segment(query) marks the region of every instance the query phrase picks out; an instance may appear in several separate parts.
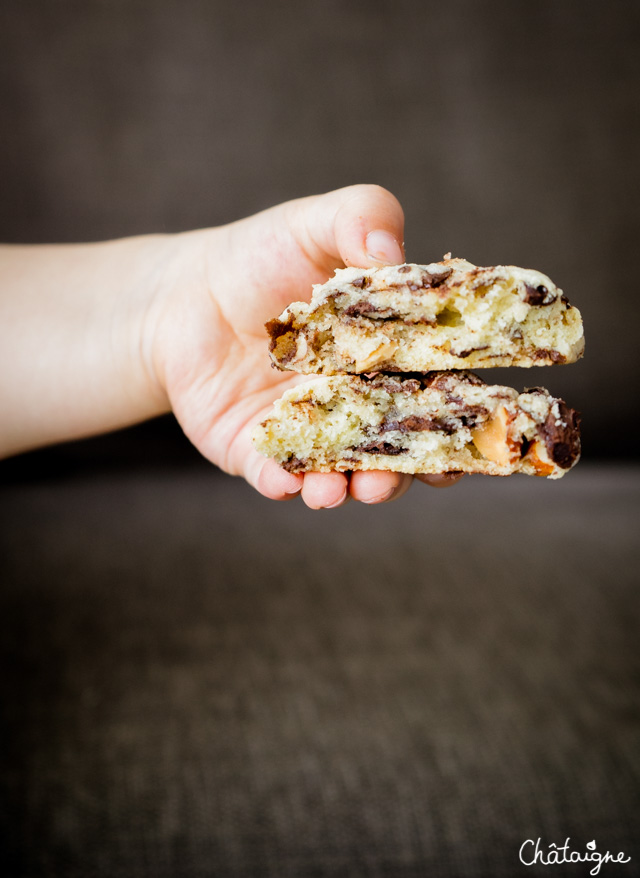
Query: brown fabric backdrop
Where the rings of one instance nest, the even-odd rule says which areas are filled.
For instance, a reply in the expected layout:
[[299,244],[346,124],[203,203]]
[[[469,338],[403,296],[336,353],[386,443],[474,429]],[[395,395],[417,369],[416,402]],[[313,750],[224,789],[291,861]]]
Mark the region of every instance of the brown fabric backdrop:
[[[0,238],[9,241],[75,241],[224,223],[283,200],[360,181],[380,182],[396,193],[406,208],[408,258],[429,261],[450,250],[480,264],[508,262],[541,268],[553,277],[584,312],[588,352],[583,363],[534,376],[583,411],[586,455],[637,455],[637,415],[628,393],[640,377],[636,324],[640,315],[635,252],[640,230],[640,114],[640,6],[635,2],[472,0],[446,2],[351,0],[229,3],[218,0],[31,0],[5,0],[0,10],[0,104],[2,108]],[[522,386],[532,383],[527,372],[507,379]]]
[[588,875],[586,865],[526,868],[517,857],[524,840],[541,837],[544,851],[570,837],[572,850],[624,851],[632,863],[602,866],[602,878],[637,876],[640,857],[640,683],[637,520],[640,501],[640,469],[583,466],[557,484],[538,479],[469,477],[453,489],[436,492],[418,485],[398,503],[375,509],[356,504],[324,514],[259,498],[247,485],[209,470],[97,476],[16,487],[0,492],[0,701],[3,711],[0,787],[0,873],[15,878],[559,878]]

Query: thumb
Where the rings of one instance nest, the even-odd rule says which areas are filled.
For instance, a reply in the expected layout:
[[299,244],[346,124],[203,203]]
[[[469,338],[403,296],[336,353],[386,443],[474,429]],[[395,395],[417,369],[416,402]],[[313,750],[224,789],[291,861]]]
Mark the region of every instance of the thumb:
[[386,264],[396,264],[404,261],[403,237],[404,233],[404,215],[400,203],[389,191],[377,185],[363,184],[346,187],[323,195],[299,200],[297,204],[303,213],[303,226],[306,231],[307,245],[311,245],[318,255],[317,263],[335,265],[337,260],[348,266],[369,267]]

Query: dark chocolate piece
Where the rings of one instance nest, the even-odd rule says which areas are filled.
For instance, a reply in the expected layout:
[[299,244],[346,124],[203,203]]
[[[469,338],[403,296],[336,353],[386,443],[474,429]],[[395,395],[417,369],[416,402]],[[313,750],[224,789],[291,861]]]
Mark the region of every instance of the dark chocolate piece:
[[552,292],[550,292],[546,286],[542,285],[535,287],[525,283],[525,296],[524,301],[528,304],[534,306],[543,306],[552,304],[556,299],[556,295]]
[[434,388],[445,391],[455,391],[461,382],[476,386],[484,386],[485,382],[472,372],[468,371],[443,371],[441,372],[435,371],[425,374],[425,386]]
[[452,401],[455,403],[459,401],[460,405],[452,411],[450,418],[429,417],[414,415],[401,419],[383,421],[379,428],[379,432],[386,432],[392,430],[403,432],[436,431],[451,435],[460,427],[475,427],[479,421],[488,415],[488,409],[484,406],[478,404],[474,405],[465,405],[461,399]]
[[436,287],[442,284],[452,273],[453,269],[448,267],[444,267],[434,273],[425,271],[424,274],[429,276],[430,281],[429,285],[432,287]]
[[471,428],[476,426],[479,420],[484,418],[489,414],[489,410],[485,406],[478,404],[474,404],[470,405],[464,405],[455,410],[454,415],[459,418],[462,425]]
[[390,443],[377,441],[360,446],[357,446],[352,449],[367,453],[387,455],[398,455],[407,452],[408,449],[395,446]]
[[293,314],[288,314],[286,321],[282,321],[278,318],[275,318],[265,323],[265,327],[272,341],[275,342],[279,337],[288,332],[293,328],[294,321]]
[[548,349],[539,349],[532,352],[532,356],[534,360],[543,360],[550,359],[555,364],[561,364],[566,362],[566,357],[556,350]]
[[520,449],[520,458],[523,459],[526,455],[530,448],[532,444],[532,440],[528,439],[525,435],[522,438]]
[[365,377],[369,380],[370,384],[376,388],[384,390],[390,393],[399,393],[408,394],[418,392],[422,387],[422,383],[420,379],[412,378],[405,378],[400,375],[396,375],[385,373],[365,373]]
[[306,462],[298,458],[292,454],[286,461],[281,464],[282,468],[288,472],[293,473],[303,472],[306,466]]
[[439,286],[451,275],[453,270],[445,267],[438,271],[429,271],[423,268],[421,275],[421,283],[412,282],[407,285],[410,291],[415,292],[422,290],[435,288]]
[[457,353],[457,356],[461,358],[465,358],[469,356],[474,352],[488,349],[489,345],[486,345],[468,349]]
[[[288,314],[286,321],[281,321],[278,317],[266,322],[265,327],[270,337],[269,351],[274,354],[279,346],[279,339],[292,331],[294,326],[294,318],[292,314]],[[280,366],[287,363],[295,356],[297,346],[293,337],[285,342],[285,350],[280,352],[276,355]]]
[[399,420],[387,420],[383,421],[379,428],[380,433],[395,430],[402,432],[436,431],[446,433],[448,436],[455,432],[456,428],[455,422],[437,417],[432,418],[415,415],[411,415],[407,417]]
[[558,404],[559,415],[558,419],[551,410],[542,427],[542,432],[549,455],[556,465],[568,470],[580,455],[580,416],[578,412],[568,407],[565,402],[559,399]]
[[397,318],[397,313],[389,308],[381,308],[366,300],[351,304],[344,312],[345,316],[350,317],[362,316],[380,320],[388,318]]

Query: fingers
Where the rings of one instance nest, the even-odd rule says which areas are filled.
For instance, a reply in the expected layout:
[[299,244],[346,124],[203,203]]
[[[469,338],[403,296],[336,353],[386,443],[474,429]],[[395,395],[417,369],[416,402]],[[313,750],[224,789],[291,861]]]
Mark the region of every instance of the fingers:
[[450,472],[452,473],[434,474],[419,474],[415,476],[415,478],[432,487],[440,488],[447,487],[456,483],[463,477],[464,473],[460,472]]
[[[312,509],[333,509],[342,506],[352,498],[369,506],[396,500],[403,496],[410,488],[414,477],[406,474],[376,471],[363,471],[351,473],[350,478],[342,473],[316,473],[296,474],[288,473],[273,460],[267,460],[252,481],[258,491],[267,498],[279,501],[289,500],[300,494],[305,504]],[[462,478],[463,473],[447,473],[434,475],[415,475],[416,479],[433,487],[441,488],[451,486]]]
[[264,496],[276,500],[288,500],[300,493],[305,504],[311,509],[333,509],[344,505],[351,497],[369,506],[397,499],[407,492],[412,482],[412,477],[404,474],[381,472],[360,472],[352,473],[350,478],[341,472],[294,474],[288,473],[272,460],[267,460],[255,480],[255,487]]
[[275,460],[266,459],[253,479],[247,478],[261,494],[269,499],[281,501],[291,499],[299,494],[302,488],[303,482],[302,474],[289,473],[280,467]]
[[349,266],[368,267],[385,264],[396,264],[404,261],[403,237],[404,233],[404,216],[402,208],[395,196],[380,186],[369,184],[362,184],[344,188],[323,195],[301,200],[298,204],[304,214],[304,224],[307,230],[307,247],[310,243],[322,253],[315,261],[334,264],[338,260]]
[[397,499],[408,490],[412,482],[412,477],[406,474],[376,471],[361,471],[352,473],[350,487],[350,493],[353,498],[368,505],[372,505]]
[[288,473],[273,460],[265,460],[257,473],[247,479],[263,496],[277,501],[289,500],[301,493],[303,500],[308,507],[315,510],[337,508],[349,500],[348,477],[341,473],[316,473],[296,474]]
[[332,473],[305,473],[302,491],[302,499],[310,509],[333,509],[342,505],[348,500],[348,479],[346,474],[334,472]]

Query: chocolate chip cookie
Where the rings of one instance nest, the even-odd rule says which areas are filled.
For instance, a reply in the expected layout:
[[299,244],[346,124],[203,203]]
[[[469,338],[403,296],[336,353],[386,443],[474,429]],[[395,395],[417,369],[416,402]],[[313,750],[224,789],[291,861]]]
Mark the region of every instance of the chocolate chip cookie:
[[253,431],[255,448],[292,472],[370,470],[387,470],[408,473],[432,473],[461,472],[508,476],[516,472],[559,479],[577,462],[580,454],[579,415],[561,400],[538,388],[520,393],[508,386],[488,385],[469,371],[437,371],[424,374],[384,374],[320,376],[289,390],[274,405],[273,413]]
[[477,267],[465,260],[446,258],[442,261],[425,265],[407,264],[370,269],[342,268],[327,283],[314,286],[311,303],[294,302],[277,318],[267,322],[272,362],[281,369],[320,374],[420,371],[514,366],[531,367],[575,362],[585,349],[581,314],[544,273],[512,266]]

